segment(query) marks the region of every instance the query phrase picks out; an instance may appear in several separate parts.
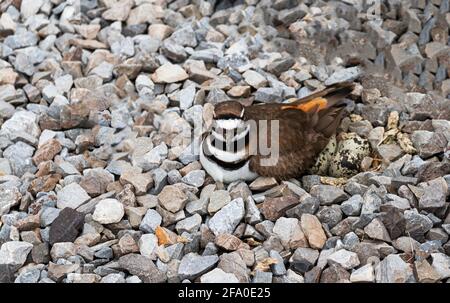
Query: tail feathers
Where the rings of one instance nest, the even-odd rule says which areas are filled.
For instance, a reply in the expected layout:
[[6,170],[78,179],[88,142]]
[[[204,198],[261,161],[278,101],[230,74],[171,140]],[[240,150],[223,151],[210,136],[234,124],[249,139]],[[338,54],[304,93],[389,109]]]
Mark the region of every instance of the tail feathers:
[[321,91],[312,94],[308,96],[295,101],[286,106],[288,108],[292,108],[294,107],[302,110],[306,112],[314,112],[340,105],[341,101],[350,94],[353,90],[355,85],[351,82],[341,82],[330,86]]
[[327,137],[331,137],[336,131],[340,124],[342,119],[344,116],[345,112],[345,108],[343,107],[333,107],[335,108],[330,108],[325,114],[320,116],[318,119],[314,128],[317,131],[324,134]]

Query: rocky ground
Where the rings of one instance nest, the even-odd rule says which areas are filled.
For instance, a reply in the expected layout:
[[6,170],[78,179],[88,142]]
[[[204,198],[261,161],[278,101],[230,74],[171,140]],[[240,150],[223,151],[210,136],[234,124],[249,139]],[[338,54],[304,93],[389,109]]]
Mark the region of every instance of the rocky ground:
[[[86,282],[365,282],[450,282],[450,100],[450,30],[449,0],[380,1],[380,17],[370,15],[374,10],[355,1],[244,0],[231,8],[213,1],[197,0],[3,0],[0,4],[0,281],[21,283]],[[366,145],[362,152],[342,143],[316,167],[316,173],[283,182],[261,177],[250,184],[216,184],[203,170],[197,155],[198,140],[190,141],[192,132],[202,133],[211,123],[213,105],[232,98],[245,104],[278,102],[307,95],[317,89],[346,79],[359,83],[348,102],[349,115],[340,126],[340,142],[352,137]],[[339,151],[347,148],[357,161],[349,164]]]

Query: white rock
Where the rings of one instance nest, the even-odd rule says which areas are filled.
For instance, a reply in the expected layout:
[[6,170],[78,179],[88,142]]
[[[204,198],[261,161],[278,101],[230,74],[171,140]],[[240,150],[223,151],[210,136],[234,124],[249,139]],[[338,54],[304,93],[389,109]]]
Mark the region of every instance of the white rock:
[[216,268],[211,271],[201,276],[200,279],[201,283],[239,283],[239,281],[234,274],[225,272],[221,269],[220,268]]
[[102,200],[96,205],[92,218],[96,221],[102,224],[106,224],[117,223],[121,220],[124,215],[124,208],[123,204],[118,201],[119,200],[109,198]]
[[359,265],[360,263],[358,256],[356,253],[348,251],[344,249],[342,249],[335,252],[329,256],[327,260],[330,265],[332,264],[336,264],[336,263],[340,265],[344,268],[348,270],[353,268]]
[[158,245],[158,238],[153,234],[143,234],[139,240],[138,244],[141,255],[145,256],[153,260],[157,259],[156,258],[156,249]]
[[25,262],[29,253],[33,247],[32,243],[17,241],[11,241],[3,244],[0,249],[0,264],[8,265],[12,267],[14,271],[21,267]]
[[350,280],[352,282],[373,282],[375,281],[375,277],[373,265],[369,263],[355,270],[351,273]]
[[440,276],[441,280],[444,279],[450,278],[450,257],[442,253],[434,253],[432,254],[431,254],[433,262],[432,261],[432,266]]
[[189,76],[185,71],[183,68],[178,65],[173,64],[169,63],[165,63],[156,70],[152,76],[152,80],[156,83],[173,83],[182,81],[187,79]]

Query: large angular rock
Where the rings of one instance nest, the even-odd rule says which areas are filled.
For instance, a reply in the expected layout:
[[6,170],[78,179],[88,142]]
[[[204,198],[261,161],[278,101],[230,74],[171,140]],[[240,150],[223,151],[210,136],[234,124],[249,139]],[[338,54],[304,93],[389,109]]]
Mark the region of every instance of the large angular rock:
[[404,283],[408,281],[412,278],[413,274],[412,269],[409,264],[404,261],[399,255],[393,254],[389,255],[376,266],[376,281],[379,283]]
[[300,247],[307,247],[308,245],[307,240],[301,228],[299,220],[295,218],[290,218],[280,217],[276,222],[273,228],[273,233],[279,237],[283,246],[286,248],[293,249]]
[[10,209],[15,206],[19,204],[22,196],[19,191],[16,187],[6,188],[8,187],[1,187],[0,190],[0,215],[4,214],[9,213]]
[[236,198],[225,206],[214,215],[209,221],[208,225],[212,232],[216,235],[224,233],[232,234],[237,226],[243,218],[245,214],[245,209],[244,202],[242,198]]
[[118,262],[120,267],[129,272],[130,274],[138,276],[144,283],[161,283],[165,282],[167,278],[165,274],[158,269],[155,265],[152,260],[144,256],[137,254],[127,254],[127,255],[120,257]]
[[179,186],[173,185],[166,185],[159,194],[158,198],[160,205],[170,212],[175,213],[183,209],[188,200],[187,195],[181,190]]
[[75,183],[71,183],[63,188],[57,193],[57,207],[61,209],[68,207],[75,209],[82,205],[90,199],[90,196],[86,192],[79,184]]
[[322,249],[327,239],[327,238],[320,222],[315,215],[308,214],[303,214],[301,217],[301,228],[305,235],[308,241],[310,247],[314,249]]
[[189,76],[183,68],[178,65],[175,65],[170,63],[166,63],[158,68],[154,73],[152,76],[152,80],[156,83],[173,83],[182,81],[187,79]]
[[50,227],[49,236],[49,243],[52,245],[59,242],[73,242],[77,237],[83,227],[85,215],[71,208],[65,208],[60,211],[58,216],[52,223]]
[[182,258],[178,269],[178,273],[181,280],[188,279],[190,280],[195,278],[210,270],[219,260],[218,255],[201,256],[195,253],[189,253]]
[[0,266],[7,266],[8,269],[15,271],[21,267],[26,261],[27,257],[31,250],[33,246],[31,243],[25,242],[15,241],[11,241],[3,244],[0,249]]
[[100,201],[95,207],[94,212],[92,216],[93,219],[101,224],[106,224],[117,223],[121,220],[124,215],[124,207],[122,203],[115,199],[108,198],[110,199],[104,199]]

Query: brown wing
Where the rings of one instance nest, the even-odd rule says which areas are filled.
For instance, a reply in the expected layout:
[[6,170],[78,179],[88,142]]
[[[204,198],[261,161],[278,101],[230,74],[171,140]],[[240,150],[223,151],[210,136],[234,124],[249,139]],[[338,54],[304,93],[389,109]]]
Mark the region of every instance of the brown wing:
[[[313,165],[318,154],[325,148],[330,136],[334,134],[344,114],[340,101],[353,90],[353,84],[346,83],[335,85],[313,95],[288,104],[270,104],[250,106],[245,109],[245,119],[254,120],[258,124],[263,120],[278,121],[279,127],[279,138],[271,138],[271,126],[273,122],[268,122],[269,128],[265,129],[258,129],[258,131],[265,132],[269,149],[276,147],[278,141],[279,150],[278,161],[265,166],[262,161],[269,159],[270,155],[263,154],[258,147],[258,154],[252,157],[250,164],[252,170],[263,176],[270,176],[280,179],[287,179],[298,176]],[[274,143],[270,144],[271,140],[279,140]]]

